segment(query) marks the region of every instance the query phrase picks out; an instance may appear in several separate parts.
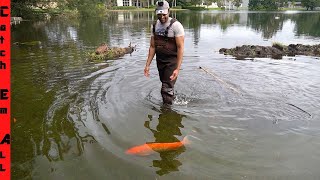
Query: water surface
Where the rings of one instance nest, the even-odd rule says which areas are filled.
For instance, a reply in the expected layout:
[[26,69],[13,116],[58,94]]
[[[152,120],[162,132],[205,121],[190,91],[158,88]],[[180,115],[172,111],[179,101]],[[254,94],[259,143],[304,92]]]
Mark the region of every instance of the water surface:
[[[162,106],[159,81],[155,61],[151,66],[151,75],[149,79],[142,75],[148,51],[150,35],[150,28],[155,18],[152,12],[115,12],[103,18],[75,20],[52,19],[48,21],[26,21],[12,27],[12,116],[17,122],[12,124],[12,179],[195,179],[318,179],[320,175],[318,168],[320,164],[320,111],[320,63],[319,58],[306,56],[286,57],[282,60],[275,60],[267,58],[239,61],[230,56],[225,56],[218,53],[219,49],[251,44],[269,46],[275,41],[287,45],[291,43],[318,44],[320,39],[320,13],[300,12],[219,12],[215,11],[195,12],[173,12],[172,16],[177,18],[185,26],[185,52],[181,71],[176,84],[177,97],[172,107],[168,109]],[[173,142],[182,140],[187,135],[192,143],[176,151],[156,153],[145,157],[130,156],[123,153],[130,147],[148,142]],[[103,42],[107,42],[110,46],[128,46],[130,42],[138,47],[136,51],[117,60],[98,62],[88,62],[87,53],[93,50]],[[209,73],[198,68],[204,67]]]

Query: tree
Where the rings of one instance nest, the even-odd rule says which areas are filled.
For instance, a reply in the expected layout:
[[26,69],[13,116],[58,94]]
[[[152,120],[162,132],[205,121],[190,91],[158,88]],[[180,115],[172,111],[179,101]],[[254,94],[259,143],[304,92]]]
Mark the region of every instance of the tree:
[[41,0],[12,0],[11,3],[12,10],[11,11],[11,15],[14,16],[29,17],[32,13],[32,6],[37,4],[37,2],[41,2]]
[[276,0],[250,0],[249,3],[249,10],[276,10],[278,9],[277,2]]
[[197,5],[201,4],[202,0],[191,0],[191,4],[193,5]]
[[301,2],[303,7],[306,7],[308,11],[309,10],[314,10],[315,8],[316,7],[320,5],[320,0],[302,0]]
[[242,2],[242,0],[232,0],[233,5],[237,7],[238,8],[239,8]]
[[250,10],[254,10],[259,9],[260,4],[259,0],[250,0],[248,5],[249,9]]
[[191,0],[177,0],[177,5],[180,6],[184,7],[185,6],[190,6],[191,4]]
[[225,5],[223,0],[219,0],[218,2],[217,0],[217,6],[220,8]]
[[117,5],[117,0],[106,0],[105,4],[107,8],[110,8]]
[[[104,10],[104,5],[109,3],[110,4],[114,3],[115,0],[57,0],[54,2],[57,2],[60,10],[66,10],[64,9],[74,10],[78,12],[83,16],[95,16],[103,14],[105,9]],[[12,12],[12,16],[20,16],[24,18],[31,18],[37,15],[36,14],[33,7],[37,7],[39,6],[48,4],[53,1],[47,0],[12,0],[11,2]]]
[[279,7],[287,7],[288,5],[289,0],[278,0],[278,2],[277,3]]
[[213,0],[205,0],[203,1],[204,3],[207,7],[208,9],[208,6],[212,4]]

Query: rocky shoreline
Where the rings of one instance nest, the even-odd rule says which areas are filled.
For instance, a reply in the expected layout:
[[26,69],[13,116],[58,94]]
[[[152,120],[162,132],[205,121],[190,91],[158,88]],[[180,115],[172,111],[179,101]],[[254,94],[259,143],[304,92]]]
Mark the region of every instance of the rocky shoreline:
[[234,56],[237,60],[244,60],[247,58],[263,58],[282,59],[283,56],[293,56],[300,55],[311,56],[315,56],[320,57],[320,44],[316,45],[291,44],[287,46],[279,44],[280,43],[275,43],[271,46],[267,46],[249,45],[238,46],[234,48],[226,49],[228,48],[220,48],[219,53],[226,55],[230,55]]

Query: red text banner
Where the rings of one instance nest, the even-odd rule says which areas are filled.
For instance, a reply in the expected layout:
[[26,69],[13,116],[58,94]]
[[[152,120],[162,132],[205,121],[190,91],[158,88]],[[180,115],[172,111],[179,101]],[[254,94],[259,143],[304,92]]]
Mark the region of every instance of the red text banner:
[[10,180],[10,162],[11,158],[10,151],[10,101],[11,96],[10,95],[11,90],[10,89],[10,29],[11,31],[10,24],[10,17],[11,19],[10,10],[10,0],[0,0],[0,180]]

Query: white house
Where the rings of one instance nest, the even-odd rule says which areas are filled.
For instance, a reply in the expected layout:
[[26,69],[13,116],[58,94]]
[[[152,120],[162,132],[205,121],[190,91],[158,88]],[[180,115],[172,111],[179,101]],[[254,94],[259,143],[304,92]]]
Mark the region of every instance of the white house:
[[299,1],[296,2],[292,1],[294,2],[289,1],[288,3],[288,7],[291,8],[297,8],[302,7],[302,3]]
[[211,3],[213,4],[207,5],[203,2],[199,5],[201,6],[209,8],[218,8],[218,6],[216,2]]
[[117,0],[117,6],[133,6],[142,7],[146,7],[150,5],[154,5],[156,0],[149,0],[149,4],[148,1],[145,1],[141,2],[141,0]]
[[[232,1],[225,0],[224,2],[225,6],[224,5],[225,9],[236,9],[236,5],[235,7]],[[240,6],[239,7],[243,9],[248,9],[249,1],[250,0],[242,0],[242,2]]]
[[[224,4],[225,9],[236,9],[236,7],[234,6],[232,1],[228,0],[224,0],[223,4]],[[203,1],[200,5],[201,6],[211,8],[218,8],[218,6],[217,2],[213,2],[213,3],[207,6]],[[249,0],[242,0],[242,2],[240,6],[241,8],[246,9],[248,8]]]
[[240,7],[244,8],[248,8],[249,4],[249,0],[242,0],[242,6]]
[[[117,6],[132,6],[143,7],[147,7],[148,5],[154,5],[157,0],[149,0],[149,3],[144,1],[145,2],[141,2],[141,0],[117,0]],[[225,8],[228,9],[235,9],[234,5],[233,5],[232,1],[226,0],[224,0]],[[242,0],[242,3],[240,7],[244,8],[248,8],[249,0]],[[218,6],[216,2],[208,6],[208,8],[217,8]],[[175,6],[176,4],[176,0],[172,2],[171,6]],[[202,6],[206,6],[203,2],[199,5]]]
[[117,0],[117,6],[132,6],[132,0]]

